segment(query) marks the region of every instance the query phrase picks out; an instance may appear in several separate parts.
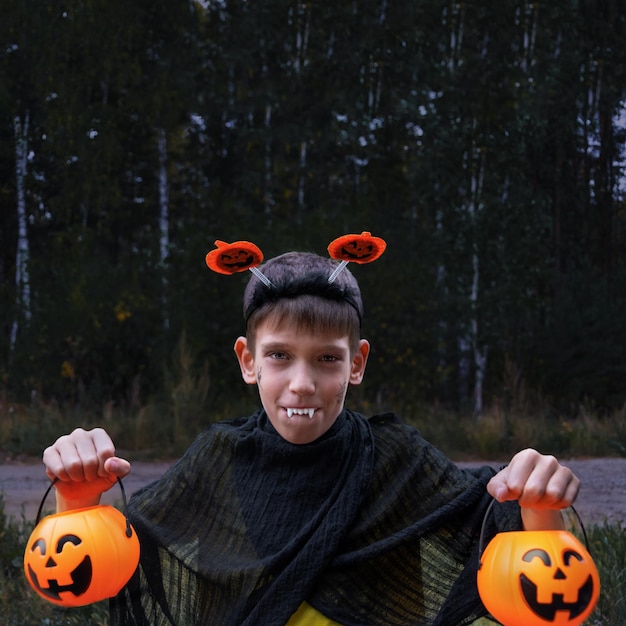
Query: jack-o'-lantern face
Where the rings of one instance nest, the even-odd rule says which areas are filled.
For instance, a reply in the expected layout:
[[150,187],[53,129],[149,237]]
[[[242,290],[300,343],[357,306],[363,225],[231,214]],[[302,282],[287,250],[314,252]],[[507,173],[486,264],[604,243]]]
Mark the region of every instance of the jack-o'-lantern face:
[[344,235],[332,241],[328,248],[328,252],[333,259],[361,264],[372,262],[381,256],[386,248],[386,243],[382,238],[378,237],[372,236],[370,232],[364,231],[359,235],[355,234]]
[[27,567],[28,574],[33,585],[41,595],[54,600],[61,601],[60,593],[67,592],[77,597],[85,593],[89,587],[92,579],[93,570],[90,556],[85,553],[82,540],[74,534],[66,534],[59,537],[55,545],[48,546],[45,538],[39,538],[32,542]]
[[600,583],[597,570],[587,550],[573,535],[565,531],[524,531],[498,534],[487,547],[483,553],[477,579],[479,592],[486,608],[506,626],[532,626],[536,624],[561,626],[581,624],[591,613],[599,596]]
[[113,596],[124,586],[136,569],[139,559],[139,542],[135,533],[118,510],[110,506],[96,506],[73,510],[43,518],[34,529],[27,543],[24,555],[24,572],[32,588],[43,598],[55,604],[65,606],[82,606]]
[[232,274],[238,272],[242,272],[258,265],[262,262],[263,258],[262,252],[256,245],[246,241],[239,241],[230,244],[219,240],[215,242],[216,248],[208,253],[205,258],[206,263],[211,270],[223,274]]
[[[577,550],[566,548],[561,555],[552,556],[549,552],[541,548],[533,548],[523,555],[522,560],[525,565],[520,567],[520,584],[524,599],[533,612],[545,619],[553,622],[556,616],[557,611],[568,611],[570,619],[577,618],[589,605],[593,596],[594,585],[593,580],[588,568],[585,564],[585,557]],[[568,581],[568,587],[571,591],[567,599],[561,587],[554,587],[561,581]],[[557,558],[558,562],[553,562],[553,558]]]
[[231,252],[224,253],[220,255],[219,262],[223,267],[232,269],[236,271],[240,268],[246,269],[253,263],[254,259],[253,255],[248,252],[250,251],[243,249],[239,249]]
[[348,243],[341,248],[342,257],[357,260],[364,260],[370,258],[374,253],[374,246],[370,243],[362,243],[357,240],[355,240]]

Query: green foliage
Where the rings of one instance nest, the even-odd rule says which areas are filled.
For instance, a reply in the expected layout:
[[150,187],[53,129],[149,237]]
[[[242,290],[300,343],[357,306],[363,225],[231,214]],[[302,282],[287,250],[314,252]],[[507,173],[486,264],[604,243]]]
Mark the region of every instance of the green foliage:
[[626,411],[622,409],[611,414],[599,416],[586,412],[575,418],[554,418],[549,411],[536,409],[531,413],[524,413],[518,410],[506,411],[496,407],[477,419],[471,416],[445,410],[417,407],[400,414],[419,429],[424,437],[456,460],[486,459],[499,460],[507,459],[520,450],[529,447],[558,456],[581,457],[620,456],[624,454],[624,442],[626,435]]
[[[8,404],[0,408],[0,451],[14,455],[40,456],[43,449],[60,436],[76,428],[105,427],[121,450],[133,450],[133,458],[168,458],[180,454],[201,429],[215,421],[249,414],[259,406],[257,391],[240,383],[242,392],[226,399],[215,399],[205,367],[191,367],[192,350],[181,340],[168,395],[161,395],[132,412],[107,405],[97,412],[65,412],[56,406],[37,403],[27,407]],[[423,436],[455,460],[502,460],[529,446],[557,456],[580,457],[626,456],[626,407],[608,414],[596,414],[588,407],[576,417],[554,417],[550,408],[520,409],[496,405],[478,419],[470,414],[424,404],[418,400],[418,393],[412,399],[405,395],[402,402],[395,403],[383,394],[373,403],[356,387],[348,400],[349,407],[369,415],[378,411],[395,410],[404,420],[418,428]]]
[[186,340],[184,332],[177,346],[174,376],[170,383],[169,395],[172,403],[172,411],[174,419],[174,442],[179,450],[184,450],[201,429],[209,424],[212,419],[207,420],[206,404],[210,388],[210,381],[208,373],[208,366],[206,361],[200,369],[195,366],[193,352]]
[[167,387],[163,393],[156,394],[146,403],[140,406],[138,398],[133,399],[130,407],[115,407],[112,402],[107,403],[100,409],[81,410],[79,405],[69,411],[64,411],[55,403],[44,403],[36,395],[28,408],[3,401],[0,405],[0,449],[11,453],[38,456],[45,447],[61,435],[78,427],[89,428],[102,425],[124,449],[133,449],[143,456],[180,454],[186,448],[199,431],[212,422],[229,415],[226,411],[242,403],[231,402],[217,406],[212,402],[210,410],[208,402],[213,399],[207,362],[198,365],[196,355],[183,332],[172,356],[171,362],[165,377]]
[[[415,392],[421,401],[463,408],[470,405],[479,352],[487,353],[484,398],[500,398],[502,365],[508,357],[559,414],[574,415],[582,402],[610,412],[624,405],[625,374],[619,346],[623,345],[626,220],[621,182],[626,134],[616,123],[625,97],[624,6],[613,1],[591,10],[589,3],[334,3],[171,2],[71,0],[63,5],[21,0],[6,7],[0,29],[0,188],[0,375],[12,400],[26,402],[34,390],[45,401],[92,411],[111,402],[131,413],[156,400],[168,404],[167,363],[183,328],[210,376],[212,397],[227,404],[239,384],[231,343],[243,329],[239,305],[244,277],[211,276],[201,261],[215,239],[253,239],[269,257],[294,247],[321,252],[336,235],[367,229],[388,239],[388,253],[372,267],[358,268],[367,310],[365,328],[375,347],[362,398],[369,404]],[[16,199],[23,190],[28,218],[31,319],[15,295]],[[16,182],[13,120],[30,118],[28,173],[21,191]],[[165,203],[168,212],[166,256],[162,259],[160,214]],[[17,342],[11,345],[13,322],[20,322]],[[157,146],[166,138],[165,163]]]
[[598,410],[619,406],[623,399],[623,391],[626,385],[626,364],[622,348],[626,343],[626,330],[622,321],[626,315],[626,292],[624,288],[626,275],[623,271],[610,278],[604,278],[599,272],[588,270],[574,273],[563,285],[559,297],[555,300],[545,332],[541,337],[543,348],[537,352],[537,373],[542,379],[544,393],[551,402],[562,410],[571,414],[586,400],[594,404]]
[[626,585],[626,533],[622,525],[606,523],[602,526],[593,526],[587,530],[590,550],[599,571],[601,584],[601,594],[599,602],[590,619],[591,624],[611,626],[626,623],[626,596],[624,592]]

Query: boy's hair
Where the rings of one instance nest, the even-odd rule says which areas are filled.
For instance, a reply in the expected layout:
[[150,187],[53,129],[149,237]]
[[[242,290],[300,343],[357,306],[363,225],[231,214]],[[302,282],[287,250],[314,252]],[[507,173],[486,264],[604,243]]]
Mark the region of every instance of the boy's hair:
[[266,286],[255,274],[251,277],[244,292],[243,309],[246,322],[246,335],[250,349],[254,351],[257,327],[263,322],[269,321],[274,326],[289,324],[296,330],[307,330],[315,333],[348,336],[352,353],[356,352],[360,338],[360,328],[363,311],[362,299],[357,281],[347,268],[343,269],[331,284],[327,280],[338,264],[331,259],[304,252],[288,252],[267,261],[258,268],[271,282],[271,287]]

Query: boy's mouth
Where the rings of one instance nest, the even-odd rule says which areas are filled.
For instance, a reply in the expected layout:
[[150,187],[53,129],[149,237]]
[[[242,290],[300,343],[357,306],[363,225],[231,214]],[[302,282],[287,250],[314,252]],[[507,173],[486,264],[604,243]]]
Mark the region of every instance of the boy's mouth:
[[293,418],[291,417],[295,415],[308,416],[309,419],[312,419],[314,414],[315,410],[314,408],[286,408],[288,418]]

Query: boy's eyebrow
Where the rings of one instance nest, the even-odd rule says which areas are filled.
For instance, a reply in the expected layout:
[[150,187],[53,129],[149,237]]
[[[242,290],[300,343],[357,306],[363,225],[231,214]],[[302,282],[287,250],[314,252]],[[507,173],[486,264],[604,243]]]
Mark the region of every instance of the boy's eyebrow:
[[[258,344],[258,347],[265,351],[286,351],[293,345],[298,344],[296,339],[293,343],[282,341],[276,341],[262,342]],[[328,352],[347,351],[347,347],[334,343],[324,343],[316,346],[316,349],[321,352]]]
[[276,351],[283,350],[288,348],[289,344],[282,342],[262,342],[257,345],[264,350],[268,351]]
[[328,344],[321,344],[317,347],[319,347],[320,351],[333,352],[342,351],[340,352],[349,351],[347,346],[340,345],[332,343]]

